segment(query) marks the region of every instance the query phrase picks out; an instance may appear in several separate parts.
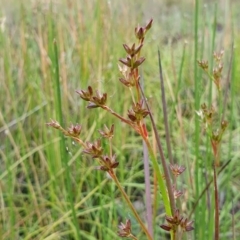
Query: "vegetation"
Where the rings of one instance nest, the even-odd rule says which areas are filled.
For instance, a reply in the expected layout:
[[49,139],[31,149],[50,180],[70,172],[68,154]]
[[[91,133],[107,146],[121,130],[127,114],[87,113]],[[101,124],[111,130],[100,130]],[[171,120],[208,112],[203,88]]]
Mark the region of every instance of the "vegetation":
[[[240,59],[238,55],[240,41],[237,10],[239,6],[238,1],[204,3],[200,1],[191,2],[186,0],[181,2],[167,1],[161,4],[156,1],[64,1],[55,2],[26,0],[12,4],[8,1],[1,6],[0,53],[0,99],[1,103],[0,120],[0,239],[100,239],[109,240],[127,236],[136,239],[238,239],[240,235],[240,195],[239,186],[240,86],[238,79],[240,72]],[[134,75],[133,93],[129,91],[129,84],[121,74],[125,71],[123,66],[127,67],[128,74]],[[136,63],[133,67],[125,56],[140,46],[132,56]],[[164,196],[164,192],[180,197],[172,202]],[[138,22],[148,32],[144,40],[139,26],[134,30]],[[168,176],[161,159],[163,154],[168,170],[174,174]],[[149,153],[150,176],[146,168],[147,158],[147,148]],[[98,163],[92,149],[97,150]],[[106,102],[109,109],[114,109],[114,113],[104,107]],[[159,138],[162,151],[159,155]],[[186,227],[181,232],[178,225]],[[135,84],[138,80],[140,74],[140,85]],[[62,131],[56,131],[47,124]],[[82,100],[90,100],[90,105]],[[168,188],[168,180],[173,186]],[[154,122],[157,130],[154,134]]]

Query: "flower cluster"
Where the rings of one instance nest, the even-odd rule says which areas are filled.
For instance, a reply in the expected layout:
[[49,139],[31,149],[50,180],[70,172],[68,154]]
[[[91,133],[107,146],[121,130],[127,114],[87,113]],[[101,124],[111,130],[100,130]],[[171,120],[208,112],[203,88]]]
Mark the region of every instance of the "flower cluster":
[[132,109],[128,110],[128,115],[129,119],[133,122],[139,122],[149,114],[149,113],[143,106],[143,102],[141,99],[140,102],[135,103],[137,104],[133,104]]
[[131,229],[131,223],[130,219],[127,219],[125,224],[121,222],[121,224],[117,227],[119,228],[118,235],[119,236],[125,238],[129,238],[136,239],[136,237],[132,234]]
[[48,123],[46,123],[46,125],[54,128],[61,131],[65,136],[74,137],[72,138],[77,137],[80,135],[82,128],[82,126],[78,124],[74,125],[72,124],[66,131],[60,124],[60,123],[54,120],[50,120],[52,121]]
[[205,129],[207,129],[207,128],[212,126],[213,122],[213,118],[215,113],[215,110],[213,106],[212,105],[209,109],[205,103],[204,102],[201,106],[201,109],[198,111],[196,111],[197,114],[200,118],[204,125]]
[[180,166],[176,164],[172,164],[171,163],[170,168],[175,177],[179,176],[181,174],[185,171],[186,168],[184,166]]
[[93,95],[93,91],[91,85],[90,87],[89,85],[87,90],[80,90],[76,91],[80,96],[83,100],[88,101],[89,103],[87,107],[88,108],[95,108],[100,107],[105,105],[107,100],[107,93],[100,94],[98,90],[97,90],[95,95]]
[[208,74],[215,84],[219,92],[221,88],[220,83],[222,76],[223,65],[222,60],[224,51],[219,52],[221,53],[216,53],[216,52],[213,54],[215,62],[216,62],[216,66],[212,69],[212,73],[209,73],[208,70],[208,61],[204,60],[198,60],[198,65]]
[[218,152],[218,147],[221,141],[223,134],[225,131],[228,125],[228,122],[224,120],[223,119],[220,123],[220,127],[218,126],[214,126],[217,124],[214,124],[214,116],[215,110],[213,106],[212,105],[209,109],[205,103],[201,105],[201,109],[198,111],[196,111],[197,115],[199,116],[201,120],[204,123],[205,131],[206,129],[210,138],[213,150],[215,156],[217,156]]
[[153,19],[152,19],[145,25],[147,26],[143,27],[139,26],[135,28],[135,34],[137,38],[138,39],[142,42],[143,42],[145,35],[150,28],[151,28],[153,21]]
[[199,66],[205,71],[209,70],[208,69],[208,61],[204,60],[199,61],[201,60],[199,60],[197,61]]
[[[56,121],[54,120],[50,120],[52,121],[48,123],[45,125],[52,127],[61,131],[66,136],[71,137],[80,144],[82,145],[83,149],[83,153],[90,155],[92,158],[100,160],[99,161],[100,165],[96,168],[103,171],[111,171],[116,168],[117,168],[119,164],[120,163],[116,161],[116,155],[109,154],[111,156],[103,155],[103,150],[101,142],[101,140],[99,139],[93,142],[86,141],[88,142],[84,143],[79,137],[82,129],[81,125],[78,124],[74,125],[73,124],[66,130]],[[110,129],[105,125],[103,130],[99,130],[99,133],[105,138],[111,139],[113,137],[114,133],[114,125],[112,125]],[[85,94],[84,98],[89,98],[87,97],[91,95],[91,89],[88,93],[86,92],[85,92],[81,94]]]
[[140,77],[138,73],[138,67],[145,61],[145,57],[140,57],[140,52],[143,46],[144,39],[145,35],[150,28],[151,28],[153,20],[151,19],[147,24],[145,27],[139,27],[139,26],[135,28],[135,34],[137,38],[139,41],[138,46],[135,42],[130,46],[126,44],[123,44],[124,49],[127,54],[128,55],[124,58],[120,58],[119,60],[123,65],[124,66],[119,66],[119,69],[122,75],[121,79],[120,77],[119,79],[121,83],[128,87],[132,87],[135,86],[137,87]]
[[105,138],[111,139],[113,137],[114,133],[114,125],[112,125],[110,129],[105,125],[104,126],[104,130],[99,130],[100,135]]
[[166,231],[172,231],[176,232],[178,227],[180,227],[184,232],[186,231],[190,231],[194,229],[192,225],[193,223],[193,221],[190,221],[186,218],[180,215],[180,211],[177,209],[174,214],[173,216],[167,216],[165,217],[167,222],[167,224],[163,224],[159,226]]

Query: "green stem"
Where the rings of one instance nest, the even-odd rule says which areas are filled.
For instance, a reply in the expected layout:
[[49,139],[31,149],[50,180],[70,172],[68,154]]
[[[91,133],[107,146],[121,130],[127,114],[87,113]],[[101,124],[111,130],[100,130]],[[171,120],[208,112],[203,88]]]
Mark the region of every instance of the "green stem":
[[139,131],[135,124],[129,120],[123,117],[112,110],[112,109],[105,105],[101,106],[101,108],[102,108],[110,113],[119,119],[123,122],[127,124],[132,127],[135,131],[139,133]]
[[139,240],[133,235],[130,235],[129,237],[135,240]]
[[[68,160],[65,149],[66,149],[65,140],[64,136],[61,133],[60,149],[62,157],[62,161],[66,170],[66,183],[65,181],[67,192],[67,199],[70,203],[70,207],[72,212],[73,218],[73,222],[75,226],[76,230],[76,236],[78,240],[81,240],[78,224],[77,216],[76,211],[74,207],[74,197],[72,191],[71,183],[70,170],[68,163]],[[62,106],[61,102],[62,100],[61,96],[60,81],[59,64],[58,59],[58,52],[57,43],[55,39],[54,40],[54,55],[55,71],[56,91],[56,98],[57,110],[58,118],[60,122],[60,125],[63,125],[63,119]]]
[[149,138],[144,138],[144,140],[147,146],[149,153],[151,161],[152,161],[153,167],[157,177],[158,183],[162,196],[165,209],[167,215],[171,216],[172,215],[170,203],[167,191],[165,184],[164,179],[160,171],[159,165],[155,156],[151,145],[148,139]]
[[[199,203],[200,200],[204,195],[209,188],[213,181],[213,179],[211,179],[206,185],[205,187],[195,202],[191,211],[188,217],[190,219],[196,208]],[[231,159],[227,161],[221,168],[218,172],[217,175],[219,175],[228,165],[231,161]]]
[[140,217],[135,209],[128,196],[122,187],[119,181],[118,180],[117,176],[114,174],[115,173],[110,171],[108,172],[116,184],[122,195],[126,201],[128,205],[132,211],[136,219],[140,225],[142,229],[146,235],[149,240],[153,240],[151,236],[146,227],[142,221]]
[[[197,62],[198,56],[198,52],[199,38],[198,34],[199,22],[199,0],[195,0],[195,6],[194,33],[194,77],[195,101],[194,106],[195,110],[198,110],[200,105],[200,93],[198,71]],[[200,175],[201,169],[200,171],[199,156],[200,134],[200,126],[198,117],[195,114],[195,140],[194,138],[195,146],[195,158],[196,162],[195,169],[195,184],[196,188],[195,195],[197,198],[199,195],[199,189],[200,183],[199,185],[200,179]],[[199,238],[200,229],[198,226],[200,225],[200,221],[196,221],[195,225],[195,229],[199,229],[193,234],[195,235],[195,239]],[[195,214],[195,219],[199,220],[200,212],[200,208],[197,208]]]

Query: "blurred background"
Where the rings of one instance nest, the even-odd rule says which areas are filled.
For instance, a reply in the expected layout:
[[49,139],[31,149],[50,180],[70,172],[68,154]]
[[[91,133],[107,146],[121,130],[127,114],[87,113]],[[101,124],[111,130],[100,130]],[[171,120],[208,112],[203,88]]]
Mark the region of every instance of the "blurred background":
[[[186,217],[191,211],[194,203],[212,176],[212,155],[210,146],[206,136],[195,121],[197,106],[205,102],[217,103],[217,92],[209,79],[197,65],[197,60],[206,59],[213,68],[213,53],[224,50],[223,62],[224,66],[222,84],[223,93],[227,95],[225,118],[229,122],[229,126],[223,138],[221,157],[222,164],[231,161],[227,168],[219,175],[221,239],[238,239],[240,235],[240,179],[240,131],[240,58],[239,54],[240,36],[240,2],[236,0],[204,1],[185,0],[181,1],[141,0],[129,1],[85,0],[71,0],[47,1],[42,0],[6,1],[0,0],[0,209],[0,238],[8,240],[26,239],[117,239],[118,224],[128,218],[132,220],[134,233],[141,239],[145,239],[131,213],[127,208],[116,187],[111,181],[107,181],[105,173],[94,170],[98,163],[81,153],[83,149],[66,137],[64,145],[59,132],[46,126],[50,119],[58,120],[60,110],[65,128],[77,122],[83,126],[81,137],[84,141],[99,139],[98,130],[115,123],[114,150],[120,163],[118,170],[119,179],[144,219],[144,180],[141,138],[125,125],[100,109],[86,110],[86,103],[76,94],[76,90],[85,89],[90,85],[102,92],[108,92],[108,103],[117,113],[127,116],[127,111],[131,105],[131,96],[127,88],[119,82],[118,59],[126,56],[122,44],[131,44],[135,42],[134,28],[139,24],[144,25],[153,17],[153,25],[146,38],[142,53],[146,60],[142,66],[142,78],[144,82],[144,89],[154,115],[166,154],[165,139],[159,80],[157,50],[161,52],[174,161],[188,168],[179,180],[179,186],[185,192],[179,204]],[[200,202],[192,219],[195,223],[195,230],[185,235],[182,239],[211,239],[214,229],[214,213],[213,190],[212,185]],[[164,222],[163,206],[159,195],[155,224],[155,239],[168,239],[166,235],[158,226]],[[147,124],[151,132],[150,120]],[[107,142],[103,147],[108,150]]]

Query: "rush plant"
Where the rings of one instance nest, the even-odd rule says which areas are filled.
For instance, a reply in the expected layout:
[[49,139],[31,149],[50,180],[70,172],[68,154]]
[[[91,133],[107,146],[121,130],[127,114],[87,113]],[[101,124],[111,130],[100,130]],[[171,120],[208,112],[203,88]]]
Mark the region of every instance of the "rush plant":
[[222,137],[229,123],[225,120],[222,94],[221,79],[222,81],[223,62],[222,60],[224,51],[219,52],[221,53],[214,53],[213,55],[215,62],[215,66],[211,71],[206,60],[197,61],[199,65],[209,78],[214,84],[217,90],[217,100],[215,106],[212,101],[210,103],[208,107],[206,103],[202,104],[200,110],[196,112],[201,120],[203,126],[203,130],[207,133],[206,134],[210,141],[213,155],[213,160],[212,164],[213,168],[213,176],[215,208],[215,216],[214,220],[215,224],[215,228],[214,239],[217,240],[219,239],[220,230],[219,215],[219,199],[218,195],[219,195],[217,179],[218,174],[217,173],[217,168],[221,167],[220,158],[220,153],[221,147]]
[[[153,21],[152,18],[144,27],[139,26],[135,28],[135,34],[137,42],[130,45],[122,44],[126,53],[125,57],[119,59],[119,71],[121,76],[119,80],[123,87],[128,88],[131,95],[132,103],[126,114],[128,118],[121,115],[108,105],[108,97],[109,93],[102,93],[98,90],[89,85],[85,90],[81,89],[76,91],[80,98],[88,103],[87,108],[92,109],[100,108],[117,118],[120,124],[122,122],[129,126],[135,133],[141,136],[150,157],[152,168],[157,180],[157,184],[158,190],[162,198],[167,223],[161,225],[161,228],[171,233],[171,240],[178,239],[184,232],[193,230],[193,221],[182,216],[181,211],[177,208],[176,199],[182,195],[182,191],[176,189],[176,185],[177,177],[184,172],[185,167],[172,163],[168,163],[163,153],[162,147],[152,115],[152,113],[144,94],[141,84],[140,68],[145,60],[141,53],[144,43],[145,37],[152,25]],[[112,139],[114,136],[114,125],[108,127],[104,124],[104,129],[99,131],[101,138],[93,141],[86,141],[81,138],[82,126],[78,124],[73,125],[65,129],[57,120],[51,120],[47,125],[61,131],[66,136],[71,138],[80,145],[84,153],[95,159],[97,164],[96,169],[107,173],[108,177],[115,183],[125,201],[135,217],[146,237],[150,240],[154,239],[152,221],[151,204],[147,211],[148,218],[146,226],[124,189],[118,178],[118,170],[119,162],[117,156],[113,151]],[[161,164],[158,160],[149,139],[149,130],[146,125],[146,118],[150,116],[151,121],[161,158]],[[126,223],[120,223],[118,233],[119,237],[125,237],[133,239],[138,239],[135,233],[132,232],[130,219],[126,219]],[[149,170],[145,171],[146,197],[151,200],[150,189],[151,184]],[[104,151],[102,142],[104,138],[108,141],[109,148],[108,152]],[[149,164],[147,160],[144,165],[149,169]]]

